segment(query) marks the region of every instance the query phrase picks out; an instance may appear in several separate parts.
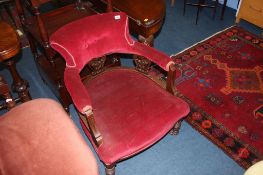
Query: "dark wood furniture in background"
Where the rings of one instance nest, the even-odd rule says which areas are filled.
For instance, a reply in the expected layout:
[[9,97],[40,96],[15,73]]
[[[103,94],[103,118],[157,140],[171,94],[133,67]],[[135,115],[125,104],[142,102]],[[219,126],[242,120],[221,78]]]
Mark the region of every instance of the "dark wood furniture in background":
[[3,101],[0,105],[0,110],[5,109],[9,110],[15,106],[16,104],[16,103],[12,96],[10,92],[9,87],[3,76],[0,75],[0,97],[4,99],[4,103]]
[[0,10],[3,9],[5,10],[8,15],[10,19],[10,21],[15,28],[18,28],[15,20],[15,16],[13,16],[13,13],[11,7],[12,3],[14,6],[14,0],[0,0]]
[[[64,25],[72,21],[91,15],[96,14],[96,12],[89,8],[88,4],[80,2],[73,2],[61,7],[54,7],[51,0],[16,0],[16,5],[23,29],[29,41],[30,47],[40,74],[44,82],[48,85],[58,98],[62,104],[67,111],[69,106],[72,102],[64,85],[63,78],[63,74],[65,66],[65,63],[58,53],[51,48],[49,44],[49,36],[59,28]],[[50,5],[53,9],[43,13],[41,8],[45,5]]]
[[12,86],[14,91],[18,93],[18,98],[15,99],[16,102],[25,102],[31,99],[30,95],[28,91],[28,82],[21,78],[16,69],[16,65],[14,60],[13,57],[17,55],[19,53],[20,49],[20,42],[18,36],[16,32],[9,24],[5,22],[0,20],[0,30],[1,28],[0,37],[0,61],[4,63],[7,67],[10,72],[13,79],[13,83]]
[[[58,53],[51,48],[49,44],[49,36],[62,26],[72,21],[91,15],[99,13],[103,13],[112,9],[111,3],[107,3],[106,1],[96,0],[91,0],[84,2],[79,1],[70,3],[62,7],[56,7],[47,12],[42,12],[41,8],[52,0],[15,0],[16,2],[17,9],[24,31],[28,38],[32,52],[42,78],[50,87],[59,99],[65,109],[68,110],[68,106],[72,103],[72,101],[65,87],[63,79],[63,72],[65,67],[65,63]],[[164,16],[165,16],[165,4],[164,0],[147,0],[143,1],[137,0],[113,0],[112,3],[114,11],[124,11],[129,15],[131,30],[136,34],[138,34],[138,39],[142,42],[148,45],[153,45],[154,34],[161,28]],[[117,64],[118,59],[113,58],[111,63],[106,64]]]
[[[223,20],[225,11],[227,5],[227,1],[229,0],[224,0],[221,12],[220,19]],[[174,6],[175,2],[175,0],[171,0],[170,5],[171,3],[172,8]],[[237,6],[238,8],[239,4],[240,0],[238,0]]]
[[[129,17],[129,24],[131,32],[132,32],[138,35],[138,37],[139,41],[145,43],[145,44],[153,46],[154,39],[154,35],[159,31],[163,23],[164,17],[165,17],[166,7],[165,0],[112,0],[112,3],[113,11],[122,11],[126,13]],[[106,11],[106,7],[107,1],[105,0],[87,0],[93,4],[92,8],[96,9],[96,11],[100,12],[104,12]]]
[[171,0],[170,3],[171,7],[173,7],[175,3],[175,0]]
[[185,16],[186,6],[186,5],[195,6],[197,7],[197,11],[196,20],[195,24],[197,24],[199,16],[200,10],[201,12],[202,8],[212,8],[213,10],[213,20],[215,17],[216,11],[218,4],[218,0],[215,0],[213,4],[209,4],[206,2],[204,1],[206,0],[199,0],[195,3],[189,2],[188,0],[184,0],[184,6],[183,13]]

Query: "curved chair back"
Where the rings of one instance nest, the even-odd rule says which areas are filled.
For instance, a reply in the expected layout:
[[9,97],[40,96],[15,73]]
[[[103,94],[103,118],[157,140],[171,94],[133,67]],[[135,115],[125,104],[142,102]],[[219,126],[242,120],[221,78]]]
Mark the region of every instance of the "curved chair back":
[[128,22],[128,18],[126,14],[122,12],[114,12],[110,13],[107,13],[96,15],[91,16],[75,21],[64,26],[56,31],[50,38],[50,43],[52,47],[56,50],[63,56],[66,61],[68,67],[74,67],[80,70],[90,61],[95,58],[96,58],[113,53],[127,53],[140,55],[145,57],[149,59],[154,62],[156,62],[157,58],[155,59],[156,52],[158,52],[158,62],[164,70],[168,70],[167,63],[171,61],[166,55],[150,47],[136,41],[132,39],[129,33]]

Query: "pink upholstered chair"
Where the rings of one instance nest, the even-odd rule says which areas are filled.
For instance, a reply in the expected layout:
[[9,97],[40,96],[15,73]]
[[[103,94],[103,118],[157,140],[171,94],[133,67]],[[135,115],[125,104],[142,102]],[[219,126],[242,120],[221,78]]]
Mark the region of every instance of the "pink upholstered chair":
[[[66,61],[66,68],[64,74],[64,81],[76,107],[82,115],[81,120],[82,127],[93,145],[100,159],[106,165],[106,175],[114,175],[116,163],[122,160],[141,152],[155,143],[171,130],[176,123],[180,123],[180,120],[188,114],[189,110],[189,106],[182,100],[174,95],[174,86],[175,66],[173,61],[166,55],[160,52],[155,49],[133,40],[129,34],[128,25],[128,19],[125,13],[120,12],[116,13],[108,13],[91,16],[75,21],[64,26],[55,32],[50,38],[51,47],[60,53]],[[105,56],[113,53],[136,54],[135,61],[137,65],[135,69],[119,67],[115,67],[101,72],[95,69],[96,76],[88,76],[81,79],[80,74],[86,66],[91,67],[95,64],[100,64],[96,67],[104,67]],[[147,72],[149,63],[142,56],[158,65],[163,69],[168,72],[166,87],[163,88],[154,81]]]
[[13,108],[8,112],[2,116],[0,116],[0,174],[3,175],[72,175],[98,175],[98,169],[96,161],[91,151],[79,132],[77,128],[60,104],[50,99],[37,99],[22,104]]

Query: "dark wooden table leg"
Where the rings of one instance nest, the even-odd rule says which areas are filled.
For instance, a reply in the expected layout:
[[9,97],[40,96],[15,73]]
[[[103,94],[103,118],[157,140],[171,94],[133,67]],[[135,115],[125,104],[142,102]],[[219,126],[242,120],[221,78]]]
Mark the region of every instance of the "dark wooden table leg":
[[4,4],[4,7],[7,13],[10,18],[11,22],[17,30],[18,27],[17,24],[15,20],[15,17],[13,16],[11,8],[12,4],[11,5],[12,1],[9,2]]
[[14,57],[21,51],[19,38],[15,30],[12,26],[5,22],[0,20],[0,30],[1,28],[0,37],[0,61],[5,63],[5,64],[10,72],[13,79],[13,82],[12,87],[14,91],[18,93],[18,98],[15,99],[16,102],[20,102],[18,101],[25,102],[31,100],[31,96],[29,95],[28,88],[28,82],[22,79],[18,73],[16,69],[16,65],[14,61]]
[[154,43],[154,36],[152,35],[148,36],[147,38],[141,35],[139,35],[138,38],[139,42],[140,42],[146,45],[153,47]]
[[226,8],[227,2],[227,0],[224,0],[223,7],[222,8],[221,15],[220,19],[223,20],[224,17],[224,13]]
[[171,0],[170,5],[171,3],[171,7],[173,7],[175,3],[175,0]]
[[5,102],[1,104],[0,105],[0,110],[8,108],[7,109],[9,110],[15,106],[16,104],[15,100],[12,97],[10,93],[8,85],[3,77],[0,74],[0,96],[5,99]]
[[10,59],[8,60],[6,60],[5,63],[6,64],[8,69],[10,72],[13,79],[13,83],[12,86],[14,91],[18,93],[19,99],[20,97],[21,102],[25,102],[30,100],[32,99],[28,91],[28,82],[25,80],[21,78],[16,69],[16,65],[14,61],[15,60]]

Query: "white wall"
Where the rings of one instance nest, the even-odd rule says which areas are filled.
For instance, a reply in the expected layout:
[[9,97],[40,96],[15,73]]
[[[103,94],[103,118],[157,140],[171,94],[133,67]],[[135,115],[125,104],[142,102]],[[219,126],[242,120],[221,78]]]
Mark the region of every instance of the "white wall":
[[[234,9],[237,9],[237,6],[238,0],[228,0],[227,2],[227,6]],[[219,0],[219,3],[223,4],[224,0]]]

